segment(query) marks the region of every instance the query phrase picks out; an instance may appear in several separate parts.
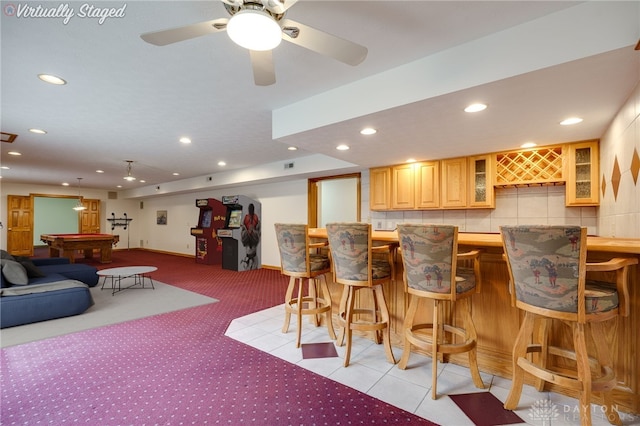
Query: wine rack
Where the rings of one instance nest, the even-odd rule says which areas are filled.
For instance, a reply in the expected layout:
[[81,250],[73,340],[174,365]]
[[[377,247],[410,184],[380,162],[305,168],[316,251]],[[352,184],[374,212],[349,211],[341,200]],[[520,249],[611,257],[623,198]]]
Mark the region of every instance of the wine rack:
[[538,185],[553,184],[564,184],[563,167],[562,146],[523,150],[496,154],[496,186]]

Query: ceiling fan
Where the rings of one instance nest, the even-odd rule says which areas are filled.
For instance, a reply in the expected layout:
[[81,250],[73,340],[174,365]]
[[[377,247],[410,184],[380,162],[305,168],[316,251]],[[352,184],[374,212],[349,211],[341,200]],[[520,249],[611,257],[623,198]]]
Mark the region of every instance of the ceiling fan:
[[360,64],[366,57],[368,51],[366,47],[338,37],[286,18],[284,13],[299,0],[221,0],[230,17],[216,19],[175,28],[142,34],[141,38],[150,44],[162,46],[218,32],[226,31],[234,42],[249,50],[256,85],[265,86],[275,84],[275,72],[273,64],[272,50],[284,40],[353,66]]

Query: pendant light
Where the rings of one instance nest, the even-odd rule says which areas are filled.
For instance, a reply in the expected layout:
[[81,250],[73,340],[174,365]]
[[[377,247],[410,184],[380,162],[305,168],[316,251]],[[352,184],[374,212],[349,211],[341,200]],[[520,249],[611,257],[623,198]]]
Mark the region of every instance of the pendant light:
[[81,200],[80,189],[80,183],[82,179],[82,178],[79,177],[77,178],[78,182],[78,201],[76,205],[76,206],[73,207],[74,210],[79,211],[85,210],[87,208],[82,204]]
[[124,177],[124,179],[130,182],[134,181],[137,179],[131,174],[133,160],[124,160],[128,163],[127,168],[127,173]]

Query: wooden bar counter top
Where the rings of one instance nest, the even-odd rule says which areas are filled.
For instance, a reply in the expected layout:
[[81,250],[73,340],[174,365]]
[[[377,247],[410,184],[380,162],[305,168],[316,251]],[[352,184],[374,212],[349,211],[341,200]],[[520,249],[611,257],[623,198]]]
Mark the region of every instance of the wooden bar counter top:
[[[469,233],[460,232],[458,237],[459,251],[464,252],[475,248],[482,249],[481,263],[482,285],[481,292],[472,297],[473,316],[478,333],[478,364],[481,371],[511,379],[511,350],[519,329],[522,313],[511,305],[508,284],[508,273],[499,234]],[[614,403],[623,412],[640,415],[640,313],[640,265],[636,265],[629,274],[630,316],[611,319],[608,326],[611,332],[609,343],[612,349],[618,384],[614,392]],[[616,257],[631,257],[640,258],[640,239],[609,238],[588,236],[588,262],[604,261]],[[396,255],[396,281],[385,288],[385,295],[391,316],[392,343],[397,347],[402,348],[402,328],[406,306],[402,277],[403,272],[401,256]],[[373,231],[373,242],[398,242],[397,231]],[[552,334],[555,342],[570,342],[570,333],[560,324],[554,324]],[[343,288],[328,278],[335,315]],[[615,283],[615,273],[590,273],[587,277]],[[313,228],[308,230],[311,238],[326,239],[326,230],[322,228]],[[449,362],[467,366],[467,358],[464,354],[449,357]],[[576,397],[571,392],[549,385],[549,390]],[[424,319],[431,319],[431,309],[424,307]],[[601,403],[600,395],[595,395],[594,402]],[[592,341],[587,344],[592,349]],[[408,368],[413,368],[410,361]]]

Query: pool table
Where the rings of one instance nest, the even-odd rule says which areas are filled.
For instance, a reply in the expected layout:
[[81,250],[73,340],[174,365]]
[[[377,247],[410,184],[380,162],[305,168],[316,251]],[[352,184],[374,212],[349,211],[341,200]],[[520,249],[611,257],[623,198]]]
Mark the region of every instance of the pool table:
[[83,249],[86,260],[92,258],[94,249],[100,249],[100,263],[111,263],[112,247],[119,242],[119,235],[105,234],[42,234],[39,238],[49,246],[49,255],[52,257],[67,257],[73,264],[75,260],[75,251]]

